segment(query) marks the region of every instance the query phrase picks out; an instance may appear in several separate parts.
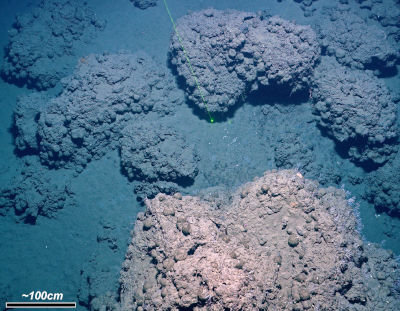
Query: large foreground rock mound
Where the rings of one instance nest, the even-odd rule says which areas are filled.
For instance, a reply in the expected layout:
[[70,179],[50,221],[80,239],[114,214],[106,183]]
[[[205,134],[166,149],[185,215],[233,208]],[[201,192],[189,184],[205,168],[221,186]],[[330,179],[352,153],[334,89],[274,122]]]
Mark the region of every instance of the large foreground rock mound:
[[204,11],[195,12],[180,18],[177,22],[177,29],[201,90],[199,91],[176,32],[172,34],[170,50],[172,64],[176,65],[178,74],[186,80],[187,85],[186,92],[189,98],[201,109],[205,108],[201,95],[202,94],[210,112],[227,112],[239,99],[246,90],[255,90],[261,85],[271,85],[284,91],[288,94],[307,88],[315,63],[319,60],[320,50],[315,34],[309,26],[298,25],[275,16],[263,22],[257,14],[231,10],[223,11],[209,9]]
[[245,185],[232,195],[222,190],[212,189],[200,197],[158,194],[153,200],[145,200],[147,207],[145,213],[139,213],[133,234],[121,271],[120,288],[121,309],[126,310],[340,310],[371,310],[378,304],[383,303],[387,310],[398,310],[399,306],[395,299],[394,281],[398,278],[399,271],[392,252],[365,245],[356,230],[357,220],[346,200],[344,191],[335,188],[319,189],[316,182],[306,180],[296,171],[273,171]]

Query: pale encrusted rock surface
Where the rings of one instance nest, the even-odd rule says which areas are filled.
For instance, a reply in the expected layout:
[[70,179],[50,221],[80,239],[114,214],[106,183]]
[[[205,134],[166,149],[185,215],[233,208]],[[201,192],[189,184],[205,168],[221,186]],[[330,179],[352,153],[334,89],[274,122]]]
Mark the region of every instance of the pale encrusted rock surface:
[[[331,187],[326,189],[318,188],[317,182],[306,180],[296,171],[267,172],[260,178],[246,184],[231,195],[222,189],[216,188],[206,191],[198,197],[159,194],[152,200],[144,200],[147,207],[145,213],[139,213],[133,233],[133,238],[122,265],[120,298],[122,310],[180,310],[184,308],[195,310],[338,310],[344,308],[365,310],[382,303],[390,310],[395,310],[399,305],[390,291],[399,272],[390,268],[398,265],[393,258],[393,253],[364,244],[356,230],[357,220],[345,197],[345,191]],[[377,285],[380,295],[372,295]],[[382,258],[380,262],[375,262],[378,257]]]

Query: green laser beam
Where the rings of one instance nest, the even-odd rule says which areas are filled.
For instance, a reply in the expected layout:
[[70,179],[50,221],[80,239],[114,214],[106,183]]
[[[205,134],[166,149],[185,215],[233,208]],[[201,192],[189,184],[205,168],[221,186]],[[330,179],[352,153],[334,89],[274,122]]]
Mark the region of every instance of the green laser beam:
[[282,16],[283,19],[291,3],[291,0],[289,0],[288,6],[286,8]]
[[164,3],[168,12],[170,18],[174,28],[175,32],[176,33],[188,63],[193,77],[194,77],[195,81],[201,96],[204,104],[208,113],[210,118],[210,122],[213,123],[214,121],[209,111],[205,100],[199,85],[197,79],[193,70],[188,56],[184,47],[181,39],[178,32],[171,14],[167,5],[166,0],[164,0]]

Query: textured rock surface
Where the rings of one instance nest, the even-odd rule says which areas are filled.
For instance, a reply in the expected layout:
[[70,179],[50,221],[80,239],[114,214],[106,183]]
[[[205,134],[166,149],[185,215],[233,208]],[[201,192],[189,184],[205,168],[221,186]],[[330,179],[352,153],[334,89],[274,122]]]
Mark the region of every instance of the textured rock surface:
[[132,125],[128,125],[123,131],[120,141],[122,166],[130,178],[151,182],[160,181],[166,181],[193,180],[197,174],[196,157],[194,147],[186,144],[184,137],[173,129],[160,123],[154,122],[143,122]]
[[398,17],[400,14],[400,2],[395,0],[391,1],[387,1],[384,3],[374,3],[371,9],[371,13],[368,17],[374,20],[379,21],[382,26],[385,27],[384,32],[387,37],[392,37],[396,42],[400,42],[400,21]]
[[277,145],[275,148],[275,162],[277,167],[282,168],[293,168],[296,164],[301,163],[301,167],[305,167],[315,161],[315,155],[313,152],[313,145],[301,140],[296,133],[285,133],[280,135],[277,139]]
[[17,102],[14,111],[15,126],[18,130],[17,135],[15,140],[15,144],[19,150],[23,151],[27,148],[29,149],[38,150],[37,131],[37,119],[40,115],[41,110],[46,106],[50,98],[42,93],[33,93],[28,95],[24,95],[17,97]]
[[258,89],[261,85],[274,87],[289,94],[307,88],[313,71],[313,67],[319,59],[320,49],[316,36],[309,26],[300,26],[275,16],[263,22],[257,14],[230,10],[222,11],[210,9],[204,11],[195,12],[180,18],[177,22],[177,28],[201,90],[199,91],[180,44],[176,32],[172,34],[170,50],[172,64],[176,65],[178,74],[186,79],[186,94],[200,109],[205,109],[201,94],[204,98],[210,112],[226,112],[236,104],[245,91]]
[[[199,197],[181,196],[178,192],[173,196],[157,195],[155,199],[145,201],[147,208],[145,213],[139,213],[132,239],[122,265],[120,298],[122,310],[155,310],[189,308],[195,310],[254,310],[286,309],[293,310],[329,310],[370,308],[383,303],[388,310],[396,310],[400,306],[391,292],[399,275],[398,264],[393,258],[392,252],[365,245],[356,231],[357,221],[345,198],[345,192],[334,188],[318,189],[314,182],[306,180],[296,171],[269,172],[245,185],[232,195],[217,189],[206,191],[208,196]],[[371,290],[379,287],[378,292]]]
[[24,157],[24,167],[22,167],[20,176],[14,178],[7,186],[0,189],[0,215],[4,216],[8,214],[12,216],[15,222],[25,221],[31,223],[35,223],[36,218],[40,215],[50,218],[56,217],[56,212],[64,207],[65,204],[74,205],[74,193],[71,189],[70,185],[67,181],[53,179],[48,175],[47,168],[43,169],[35,157]]
[[143,10],[157,5],[157,1],[159,0],[132,0],[135,6]]
[[[18,146],[22,150],[26,143],[33,145],[32,134],[36,123],[40,155],[42,162],[51,167],[74,167],[79,173],[92,158],[97,159],[104,155],[107,151],[118,147],[118,141],[125,126],[137,121],[144,114],[154,112],[157,117],[174,112],[174,106],[181,104],[183,100],[183,95],[181,91],[177,90],[172,78],[163,67],[157,64],[145,52],[139,52],[135,54],[100,55],[90,54],[75,70],[75,74],[67,78],[62,79],[65,89],[61,95],[50,100],[41,111],[38,118],[25,121],[29,126],[29,137],[20,135],[16,139],[21,142]],[[30,95],[24,100],[29,104],[20,103],[20,106],[28,105],[36,99],[37,95]],[[22,123],[16,123],[22,134],[27,131]]]
[[367,2],[359,1],[356,2],[363,2],[360,4],[360,8],[368,9],[369,13],[368,17],[380,23],[384,27],[384,32],[388,37],[392,37],[397,43],[400,39],[400,19],[398,18],[400,15],[400,2],[396,0],[390,0],[386,1],[365,1]]
[[371,161],[377,164],[382,164],[393,157],[398,147],[392,143],[397,141],[398,134],[397,113],[396,105],[392,100],[389,92],[384,84],[369,71],[350,70],[340,65],[332,59],[324,57],[321,63],[316,69],[312,95],[314,102],[313,108],[320,126],[327,129],[328,134],[332,136],[339,142],[345,142],[350,145],[348,155],[358,162]]
[[[267,162],[268,160],[273,159],[277,168],[281,169],[297,168],[306,178],[317,180],[321,186],[327,187],[328,186],[340,187],[341,178],[345,176],[338,164],[344,159],[335,152],[329,152],[334,145],[334,143],[322,137],[311,112],[309,104],[305,103],[300,105],[283,105],[279,104],[271,105],[267,104],[259,107],[251,117],[256,123],[257,132],[260,136],[262,143],[274,150],[274,154],[271,156],[266,153],[260,153],[261,159],[273,168],[271,161]],[[202,166],[200,170],[205,170]]]
[[335,10],[335,8],[325,9],[327,17],[318,21],[317,25],[319,36],[322,41],[322,45],[327,54],[335,56],[338,62],[345,65],[360,69],[368,68],[393,67],[398,59],[398,55],[395,48],[386,37],[387,35],[378,27],[374,25],[369,26],[360,16],[350,11]]
[[372,204],[373,204],[378,211],[384,210],[391,213],[392,211],[396,213],[400,212],[400,158],[398,153],[396,159],[368,175],[366,182],[365,199]]
[[300,7],[304,12],[304,16],[306,17],[310,17],[314,15],[314,11],[316,10],[312,4],[318,0],[296,0],[296,2],[300,2],[301,3]]
[[15,28],[9,30],[10,43],[6,48],[6,55],[1,73],[11,82],[26,83],[40,90],[44,90],[55,86],[60,79],[70,73],[78,58],[74,53],[74,41],[81,40],[88,43],[97,36],[96,31],[105,29],[106,21],[98,19],[84,1],[64,0],[43,0],[38,8],[33,9],[30,13],[16,16]]
[[142,200],[146,198],[154,198],[158,193],[173,194],[175,193],[183,190],[178,184],[174,182],[162,181],[157,181],[155,182],[141,182],[137,185],[135,187],[134,191],[138,198],[142,199]]

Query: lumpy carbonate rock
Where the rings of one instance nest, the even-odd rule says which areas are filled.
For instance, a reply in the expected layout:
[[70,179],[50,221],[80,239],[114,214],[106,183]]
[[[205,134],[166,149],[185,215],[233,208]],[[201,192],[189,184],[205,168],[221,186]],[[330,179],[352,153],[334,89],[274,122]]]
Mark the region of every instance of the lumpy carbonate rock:
[[313,150],[307,142],[302,141],[297,133],[285,132],[287,133],[282,134],[277,137],[277,144],[275,148],[275,162],[277,167],[284,168],[291,168],[295,166],[300,163],[302,168],[307,166],[316,160],[315,153],[314,155]]
[[157,5],[157,1],[159,0],[131,0],[133,1],[135,6],[143,10]]
[[250,90],[257,90],[260,85],[271,86],[288,94],[307,88],[313,72],[313,67],[318,61],[320,53],[320,48],[315,34],[309,26],[298,25],[275,16],[263,22],[257,14],[231,10],[223,11],[208,9],[184,16],[177,20],[177,30],[180,36],[201,90],[199,91],[175,31],[172,33],[170,49],[171,61],[177,68],[178,74],[186,80],[186,94],[199,108],[205,109],[201,93],[210,112],[226,112],[239,101],[244,92]]
[[15,141],[16,146],[20,150],[25,150],[26,148],[30,148],[34,150],[38,150],[37,133],[37,117],[39,117],[41,109],[45,107],[50,98],[46,95],[42,93],[32,93],[28,95],[17,96],[17,103],[14,112],[15,125],[17,129],[17,135]]
[[184,136],[178,133],[170,127],[157,122],[141,122],[136,124],[126,126],[122,133],[120,140],[122,166],[130,178],[149,181],[162,181],[193,180],[197,174],[198,170],[196,166],[196,157],[194,147],[186,144]]
[[326,11],[328,16],[324,19],[320,19],[317,24],[320,39],[322,40],[322,45],[327,54],[335,56],[338,62],[344,65],[350,66],[353,68],[363,69],[368,66],[376,68],[383,67],[394,67],[398,56],[395,48],[386,37],[386,33],[375,25],[369,25],[360,17],[356,14],[350,11],[343,11],[332,9]]
[[75,204],[74,195],[69,183],[61,180],[57,180],[50,178],[46,168],[42,168],[40,163],[36,156],[28,156],[24,158],[25,165],[21,165],[21,175],[15,176],[6,187],[0,188],[0,216],[11,216],[14,221],[19,222],[21,221],[34,222],[37,217],[41,215],[50,218],[56,217],[57,211],[61,209],[66,205],[71,205]]
[[[393,1],[388,1],[384,3],[377,1],[372,5],[371,11],[368,17],[377,21],[384,27],[388,27],[393,26],[400,29],[400,21],[398,17],[400,16],[400,6],[398,2],[397,4]],[[387,31],[387,28],[384,29]]]
[[[130,310],[146,306],[146,310],[176,310],[186,308],[197,310],[282,310],[287,309],[306,310],[312,307],[319,310],[337,310],[341,308],[360,307],[370,308],[381,303],[393,311],[400,305],[389,293],[399,275],[399,270],[393,270],[393,265],[397,266],[392,253],[365,245],[355,230],[357,222],[346,200],[344,191],[330,187],[316,197],[318,189],[313,181],[306,180],[296,171],[283,170],[279,172],[266,172],[264,176],[246,184],[231,195],[211,195],[207,200],[197,197],[185,196],[180,199],[160,193],[152,200],[145,200],[146,211],[139,214],[120,274],[120,310]],[[366,296],[368,292],[377,287],[382,288],[380,294]],[[380,255],[384,260],[378,267],[373,265]],[[223,198],[223,203],[218,206],[213,197]],[[142,227],[150,218],[152,227]],[[270,185],[266,192],[264,184]],[[383,278],[390,274],[391,278]],[[190,231],[185,230],[190,225]]]
[[[374,205],[377,210],[385,210],[391,213],[392,211],[398,213],[400,210],[400,157],[398,153],[396,159],[388,163],[384,166],[369,174],[366,179],[366,188],[364,198]],[[391,230],[389,225],[387,230]]]
[[391,100],[391,96],[385,85],[369,71],[352,70],[340,65],[332,58],[324,57],[320,65],[316,68],[312,96],[314,102],[313,107],[319,126],[326,128],[327,132],[339,142],[350,143],[349,156],[358,162],[371,161],[377,164],[383,164],[397,151],[397,147],[394,143],[398,138],[397,109],[395,103]]
[[305,17],[309,17],[313,16],[314,12],[316,9],[313,5],[312,7],[313,2],[315,2],[318,0],[296,0],[296,2],[300,2],[301,3],[300,8],[304,11],[304,15]]
[[[29,124],[33,127],[32,122],[37,122],[37,132],[39,143],[40,158],[43,163],[52,167],[73,167],[79,174],[91,158],[98,159],[108,151],[119,147],[118,141],[125,126],[135,122],[141,114],[154,113],[155,118],[174,112],[174,106],[183,103],[183,93],[177,89],[172,78],[165,68],[154,61],[145,53],[140,51],[135,54],[97,55],[91,53],[75,70],[75,74],[67,78],[62,79],[65,89],[61,95],[51,99],[41,111],[37,121],[33,119]],[[25,99],[31,103],[37,95],[31,95]],[[26,138],[17,136],[17,140],[25,142]],[[19,147],[25,147],[21,142]]]
[[183,190],[178,184],[174,182],[164,181],[158,181],[156,182],[141,182],[135,186],[134,191],[138,198],[144,200],[142,199],[149,198],[154,198],[158,193],[173,194]]
[[98,19],[84,1],[66,0],[43,0],[40,5],[29,13],[16,16],[15,27],[9,31],[9,44],[6,48],[6,53],[2,73],[9,81],[20,80],[42,91],[55,86],[58,81],[69,73],[78,60],[74,50],[74,44],[78,39],[88,43],[97,36],[96,32],[104,30],[107,21]]
[[392,38],[398,43],[400,39],[400,19],[398,18],[400,15],[400,5],[399,1],[394,0],[390,1],[380,1],[366,2],[360,5],[361,8],[367,8],[370,12],[368,17],[380,23],[384,28],[383,30],[386,38]]

